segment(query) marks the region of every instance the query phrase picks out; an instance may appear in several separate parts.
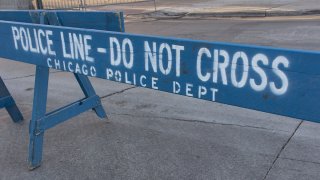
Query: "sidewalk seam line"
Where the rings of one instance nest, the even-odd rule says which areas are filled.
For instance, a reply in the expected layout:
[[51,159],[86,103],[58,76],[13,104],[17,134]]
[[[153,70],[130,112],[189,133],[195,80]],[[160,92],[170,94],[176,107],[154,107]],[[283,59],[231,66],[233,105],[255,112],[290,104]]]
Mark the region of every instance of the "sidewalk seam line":
[[154,118],[168,120],[178,121],[182,122],[193,123],[199,123],[215,125],[227,126],[231,126],[245,128],[249,128],[262,130],[271,131],[287,132],[289,131],[279,130],[272,129],[260,127],[247,125],[234,124],[228,123],[210,122],[199,120],[185,119],[173,118],[169,117],[153,116],[139,116],[130,114],[120,113],[111,113],[109,114],[124,116],[129,116],[143,118]]
[[[36,75],[34,74],[30,74],[28,75],[15,77],[3,79],[4,80],[6,81],[13,80],[21,79],[30,77],[34,77]],[[64,71],[53,71],[55,72],[50,72],[50,74],[53,74],[62,72]]]
[[133,86],[132,87],[126,88],[120,91],[115,92],[104,96],[101,96],[100,99],[104,99],[114,95],[120,94],[132,89],[136,88],[138,87]]
[[295,161],[306,163],[317,164],[315,165],[320,165],[320,162],[315,162],[306,160],[302,160],[291,158],[283,157],[279,157],[279,159],[281,159]]
[[263,179],[263,180],[267,180],[266,179],[273,168],[278,159],[279,159],[281,154],[287,146],[293,137],[296,133],[299,128],[304,121],[301,120],[297,127],[296,127],[294,131],[282,147],[278,153],[272,164],[269,168],[266,174]]

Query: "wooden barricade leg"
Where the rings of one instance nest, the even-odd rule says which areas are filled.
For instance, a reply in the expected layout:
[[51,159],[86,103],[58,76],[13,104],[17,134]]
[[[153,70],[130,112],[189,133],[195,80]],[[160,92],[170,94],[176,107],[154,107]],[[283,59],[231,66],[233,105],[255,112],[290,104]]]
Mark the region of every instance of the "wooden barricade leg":
[[34,98],[33,107],[32,118],[30,122],[30,128],[29,133],[30,137],[29,152],[29,169],[32,170],[40,166],[41,165],[43,144],[43,139],[45,130],[49,129],[82,113],[87,111],[91,109],[95,111],[98,117],[102,118],[106,118],[107,116],[101,104],[100,98],[96,93],[89,80],[87,76],[75,74],[75,76],[86,98],[84,98],[54,111],[46,114],[46,109],[48,89],[49,73],[49,68],[37,66],[36,70],[35,85]]
[[[82,113],[87,111],[91,109],[94,110],[98,117],[102,118],[108,118],[101,104],[100,97],[96,93],[88,77],[83,75],[78,74],[74,74],[74,75],[80,86],[85,96],[86,97],[68,105],[60,108],[52,112],[46,114],[46,104],[48,91],[49,69],[50,68],[37,66],[36,70],[35,87],[33,107],[33,112],[32,119],[30,123],[30,128],[29,133],[30,137],[29,152],[29,167],[31,171],[41,165],[43,144],[43,138],[45,130],[49,129]],[[48,24],[54,25],[61,26],[58,16],[54,13],[40,13],[40,24],[45,24],[45,16],[47,16]],[[34,21],[37,22],[37,19]],[[37,16],[34,17],[38,18]]]
[[[74,74],[85,96],[85,97],[89,98],[87,97],[95,96],[96,94],[96,93],[88,77],[83,75],[78,74]],[[98,117],[103,118],[107,118],[107,116],[102,106],[103,105],[99,105],[99,106],[93,108],[92,110],[94,110]]]
[[16,123],[23,121],[23,117],[14,100],[8,90],[3,81],[1,77],[0,78],[0,108],[6,108],[6,109],[10,116],[12,120]]
[[47,97],[48,89],[49,73],[49,69],[50,68],[37,66],[36,69],[34,96],[33,105],[32,118],[30,122],[29,131],[29,135],[30,139],[29,144],[29,167],[31,170],[36,168],[40,166],[42,158],[43,140],[44,133],[44,129],[41,129],[41,121],[40,120],[45,117],[46,111]]

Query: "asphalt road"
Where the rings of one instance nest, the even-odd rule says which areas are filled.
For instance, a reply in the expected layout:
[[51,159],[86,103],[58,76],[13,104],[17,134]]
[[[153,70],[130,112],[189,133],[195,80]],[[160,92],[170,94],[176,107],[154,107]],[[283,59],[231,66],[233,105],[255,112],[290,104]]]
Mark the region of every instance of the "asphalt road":
[[[256,179],[261,180],[288,179],[320,179],[320,124],[214,103],[116,83],[98,79],[91,79],[102,100],[109,117],[108,122],[100,121],[93,112],[87,112],[45,133],[43,164],[38,170],[29,172],[26,163],[28,144],[28,121],[20,125],[13,124],[4,110],[0,110],[0,179],[143,179],[195,179],[240,180]],[[284,18],[252,19],[173,19],[161,20],[143,19],[127,19],[126,31],[133,33],[159,35],[216,41],[232,42],[304,49],[319,50],[320,30],[320,17],[295,17]],[[0,59],[0,74],[18,103],[26,119],[30,119],[31,114],[34,77],[34,66]],[[52,71],[50,81],[48,104],[48,111],[82,97],[80,90],[74,80],[73,76],[67,73]]]

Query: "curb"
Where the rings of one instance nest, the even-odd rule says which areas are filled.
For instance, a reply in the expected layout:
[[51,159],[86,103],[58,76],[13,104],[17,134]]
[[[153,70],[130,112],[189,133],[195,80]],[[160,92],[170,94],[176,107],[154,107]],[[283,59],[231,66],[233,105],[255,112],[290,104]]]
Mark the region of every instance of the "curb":
[[165,19],[175,19],[179,18],[196,17],[203,17],[201,18],[209,17],[230,18],[235,17],[239,17],[243,18],[248,17],[266,17],[287,16],[295,16],[316,15],[320,15],[320,9],[304,10],[259,10],[243,11],[239,11],[217,12],[180,12],[178,11],[174,12],[174,8],[173,10],[162,10],[151,12],[142,13],[144,18]]

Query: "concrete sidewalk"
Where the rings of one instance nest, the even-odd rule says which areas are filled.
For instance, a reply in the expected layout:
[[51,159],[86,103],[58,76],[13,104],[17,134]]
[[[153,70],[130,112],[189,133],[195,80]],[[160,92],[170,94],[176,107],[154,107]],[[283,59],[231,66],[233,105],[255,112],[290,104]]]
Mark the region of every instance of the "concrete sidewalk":
[[158,0],[154,1],[140,3],[119,5],[110,6],[95,8],[101,10],[122,10],[128,15],[134,15],[141,14],[145,17],[161,18],[168,17],[174,18],[185,17],[259,17],[282,16],[290,16],[311,15],[320,14],[320,4],[318,0],[307,0],[303,1],[299,0],[270,0],[266,1],[250,0],[180,0]]

